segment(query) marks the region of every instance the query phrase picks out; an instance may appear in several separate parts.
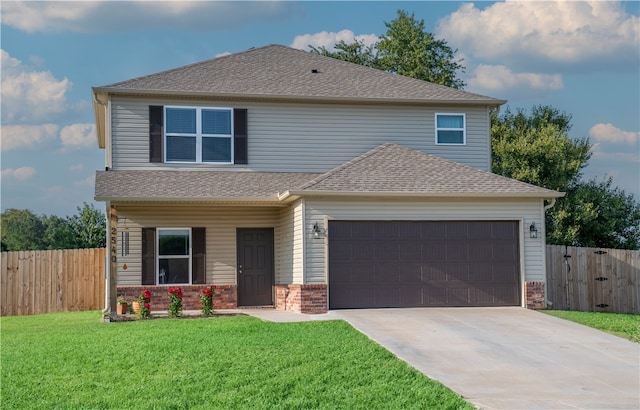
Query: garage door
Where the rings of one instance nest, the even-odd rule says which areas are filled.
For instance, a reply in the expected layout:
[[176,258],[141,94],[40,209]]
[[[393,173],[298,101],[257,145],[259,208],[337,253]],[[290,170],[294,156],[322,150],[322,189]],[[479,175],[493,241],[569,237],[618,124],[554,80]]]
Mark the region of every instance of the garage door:
[[329,221],[329,305],[330,309],[385,307],[424,307],[503,306],[520,305],[520,276],[518,221]]

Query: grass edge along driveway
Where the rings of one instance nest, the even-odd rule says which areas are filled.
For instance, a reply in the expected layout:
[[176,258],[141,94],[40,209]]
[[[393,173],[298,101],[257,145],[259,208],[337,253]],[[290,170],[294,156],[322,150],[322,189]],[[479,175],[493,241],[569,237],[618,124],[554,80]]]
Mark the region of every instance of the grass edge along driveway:
[[340,408],[357,409],[474,409],[471,405],[443,385],[426,377],[342,321],[315,321],[300,323],[270,323],[246,316],[198,319],[168,319],[102,324],[99,312],[75,312],[0,318],[1,338],[2,391],[0,405],[4,409],[20,408],[219,409],[305,408],[310,409]]
[[541,310],[541,312],[560,318],[578,323],[609,333],[625,338],[633,342],[640,343],[640,315],[634,314],[609,313],[605,312],[588,312],[572,311],[550,310]]

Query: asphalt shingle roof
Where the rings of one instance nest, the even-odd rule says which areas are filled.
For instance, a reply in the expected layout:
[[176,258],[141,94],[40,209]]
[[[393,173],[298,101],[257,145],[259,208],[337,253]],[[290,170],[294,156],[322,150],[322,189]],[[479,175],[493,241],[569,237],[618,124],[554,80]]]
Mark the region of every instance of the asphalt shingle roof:
[[562,196],[562,193],[514,180],[391,143],[386,143],[323,174],[313,173],[282,173],[215,171],[134,170],[97,171],[96,177],[95,196],[97,200],[178,201],[198,200],[205,201],[244,199],[278,201],[278,196],[287,192],[296,195],[330,194],[335,195],[377,195],[381,194],[422,196],[525,197],[552,198]]
[[203,171],[145,170],[113,170],[109,171],[98,171],[96,175],[95,198],[101,200],[107,199],[114,200],[140,200],[144,201],[165,200],[203,200],[201,201],[244,199],[266,199],[277,200],[277,193],[296,188],[320,174],[314,173],[282,173]]
[[387,72],[279,45],[269,45],[145,76],[95,88],[96,91],[141,93],[252,97],[259,98],[325,99],[341,100],[439,102],[499,105],[504,101]]
[[522,196],[557,197],[560,193],[477,169],[392,143],[386,143],[314,179],[301,187],[300,193],[344,192],[371,193],[393,193],[452,196],[460,195],[481,196],[507,195]]

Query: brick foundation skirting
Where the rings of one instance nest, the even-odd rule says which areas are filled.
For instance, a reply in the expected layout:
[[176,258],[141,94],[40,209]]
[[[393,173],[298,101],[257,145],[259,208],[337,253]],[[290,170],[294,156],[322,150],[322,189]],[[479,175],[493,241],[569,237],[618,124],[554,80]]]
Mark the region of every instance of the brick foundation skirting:
[[[164,286],[143,286],[117,287],[117,295],[122,296],[129,302],[135,301],[144,289],[148,289],[152,293],[151,302],[151,311],[159,311],[168,310],[169,302],[168,291],[172,286],[162,285]],[[214,309],[233,309],[237,308],[237,290],[236,285],[215,285],[214,300]],[[183,310],[200,310],[201,306],[199,294],[207,285],[184,285],[180,286],[183,291]]]
[[323,284],[280,284],[276,286],[276,300],[275,307],[279,310],[287,310],[300,313],[313,314],[317,314],[326,313],[328,310],[327,285]]
[[529,309],[545,309],[546,307],[544,291],[544,282],[538,281],[530,281],[525,283],[525,297],[526,307]]

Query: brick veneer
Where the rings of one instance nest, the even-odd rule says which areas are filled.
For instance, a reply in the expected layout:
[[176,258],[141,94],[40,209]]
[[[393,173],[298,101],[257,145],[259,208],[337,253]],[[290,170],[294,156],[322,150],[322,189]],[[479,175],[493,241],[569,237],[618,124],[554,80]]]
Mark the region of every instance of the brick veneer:
[[527,309],[544,309],[545,307],[544,282],[538,281],[530,281],[525,283],[525,290],[526,297],[525,299]]
[[280,284],[276,286],[276,300],[275,307],[279,310],[287,310],[301,313],[314,314],[326,313],[328,310],[327,285],[323,284]]
[[[158,311],[167,310],[169,304],[168,291],[171,286],[143,286],[117,287],[117,296],[123,296],[129,303],[137,298],[143,289],[147,289],[152,293],[151,304],[151,311]],[[237,308],[237,290],[235,285],[215,285],[214,300],[214,309],[232,309]],[[208,285],[186,285],[180,286],[183,291],[183,310],[201,310],[201,305],[199,295],[201,290]]]

